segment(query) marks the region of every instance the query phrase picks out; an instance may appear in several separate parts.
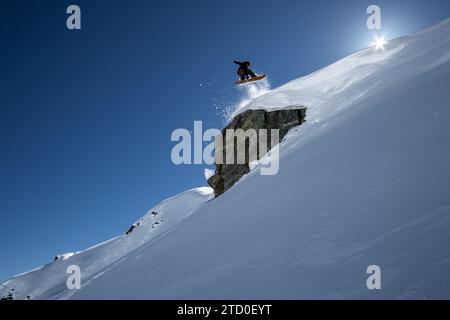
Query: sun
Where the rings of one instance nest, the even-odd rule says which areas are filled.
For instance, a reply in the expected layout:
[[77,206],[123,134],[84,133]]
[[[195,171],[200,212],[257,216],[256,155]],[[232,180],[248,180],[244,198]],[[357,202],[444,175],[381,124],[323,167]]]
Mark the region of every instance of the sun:
[[375,39],[375,43],[374,41],[373,46],[375,46],[375,49],[378,50],[384,50],[384,47],[386,44],[387,43],[384,37],[376,37]]

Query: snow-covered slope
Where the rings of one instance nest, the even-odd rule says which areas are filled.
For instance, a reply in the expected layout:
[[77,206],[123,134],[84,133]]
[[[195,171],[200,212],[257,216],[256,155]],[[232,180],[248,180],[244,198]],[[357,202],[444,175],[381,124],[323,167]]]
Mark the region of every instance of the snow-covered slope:
[[124,234],[115,238],[80,252],[57,255],[55,261],[32,271],[15,277],[0,286],[0,296],[6,296],[9,292],[13,292],[16,299],[32,298],[50,298],[69,297],[73,291],[67,292],[66,280],[69,276],[66,272],[68,265],[79,265],[82,272],[83,286],[95,279],[112,268],[129,254],[141,246],[149,245],[168,232],[174,230],[179,223],[188,217],[202,205],[214,197],[212,189],[204,187],[190,190],[162,202],[150,210],[128,230],[128,234]]
[[[270,298],[389,298],[450,298],[450,149],[447,141],[450,136],[450,18],[436,26],[415,35],[390,41],[385,50],[378,52],[369,47],[309,76],[293,81],[254,100],[235,112],[241,112],[249,108],[288,108],[292,105],[308,105],[307,122],[287,135],[280,148],[280,172],[274,176],[260,176],[258,167],[218,199],[206,202],[212,194],[207,189],[195,190],[166,202],[167,206],[175,201],[174,208],[166,208],[167,222],[173,213],[175,229],[168,227],[157,234],[151,231],[151,212],[144,217],[140,226],[127,237],[123,236],[9,281],[0,287],[0,295],[5,295],[12,287],[21,293],[18,297],[75,299],[106,298],[120,299],[203,298],[261,299]],[[84,271],[81,290],[66,290],[65,266],[78,263]],[[382,274],[382,289],[371,291],[366,286],[368,265],[380,265]]]

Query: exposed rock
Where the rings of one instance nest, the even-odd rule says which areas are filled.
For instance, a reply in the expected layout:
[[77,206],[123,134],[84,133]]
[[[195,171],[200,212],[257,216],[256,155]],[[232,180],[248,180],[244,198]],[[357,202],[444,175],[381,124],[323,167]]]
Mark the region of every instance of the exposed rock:
[[138,222],[134,224],[126,231],[125,235],[128,235],[136,228],[140,225],[140,222]]
[[5,301],[10,300],[14,300],[13,294],[10,292],[9,291],[8,295],[5,296],[0,298],[0,300]]
[[[301,125],[305,120],[306,108],[302,106],[296,106],[286,109],[273,111],[259,110],[248,110],[234,117],[230,124],[222,130],[222,136],[225,137],[227,129],[241,129],[245,131],[249,129],[255,129],[257,135],[261,129],[268,129],[268,134],[267,140],[268,151],[272,148],[271,144],[270,129],[279,129],[279,139],[278,143],[283,139],[291,128]],[[250,172],[248,142],[245,146],[246,159],[244,164],[237,164],[237,161],[233,162],[236,164],[216,164],[215,174],[208,179],[208,184],[214,189],[216,197],[222,194],[234,185],[241,177]],[[222,150],[216,150],[216,154],[220,151],[224,156],[225,160],[227,147],[225,140]],[[258,160],[268,152],[265,152],[257,156]]]

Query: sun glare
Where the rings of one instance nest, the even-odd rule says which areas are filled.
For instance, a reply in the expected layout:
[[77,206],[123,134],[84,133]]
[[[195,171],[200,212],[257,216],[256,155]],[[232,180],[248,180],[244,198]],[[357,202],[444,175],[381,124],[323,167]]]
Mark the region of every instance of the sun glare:
[[375,42],[372,44],[374,45],[376,50],[384,50],[384,46],[386,45],[386,41],[384,37],[376,37]]

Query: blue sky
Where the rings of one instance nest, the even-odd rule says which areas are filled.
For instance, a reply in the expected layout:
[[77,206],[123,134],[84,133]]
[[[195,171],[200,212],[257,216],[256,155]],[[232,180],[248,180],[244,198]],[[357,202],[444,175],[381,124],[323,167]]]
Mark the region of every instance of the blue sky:
[[[118,235],[159,201],[191,188],[206,185],[201,165],[175,166],[170,159],[172,131],[177,128],[192,129],[194,120],[202,120],[205,128],[223,128],[221,110],[239,100],[240,92],[232,85],[236,77],[233,59],[251,60],[256,71],[267,74],[273,87],[314,71],[368,45],[375,34],[366,28],[366,9],[369,4],[378,4],[382,10],[383,33],[390,38],[412,33],[434,24],[450,16],[449,0],[331,1],[327,0],[301,1],[272,0],[228,1],[197,0],[191,1],[116,1],[112,0],[38,1],[7,0],[0,3],[0,19],[0,148],[0,280],[49,262],[55,254],[79,250]],[[65,25],[66,9],[69,4],[78,4],[82,11],[82,31],[68,31]]]

